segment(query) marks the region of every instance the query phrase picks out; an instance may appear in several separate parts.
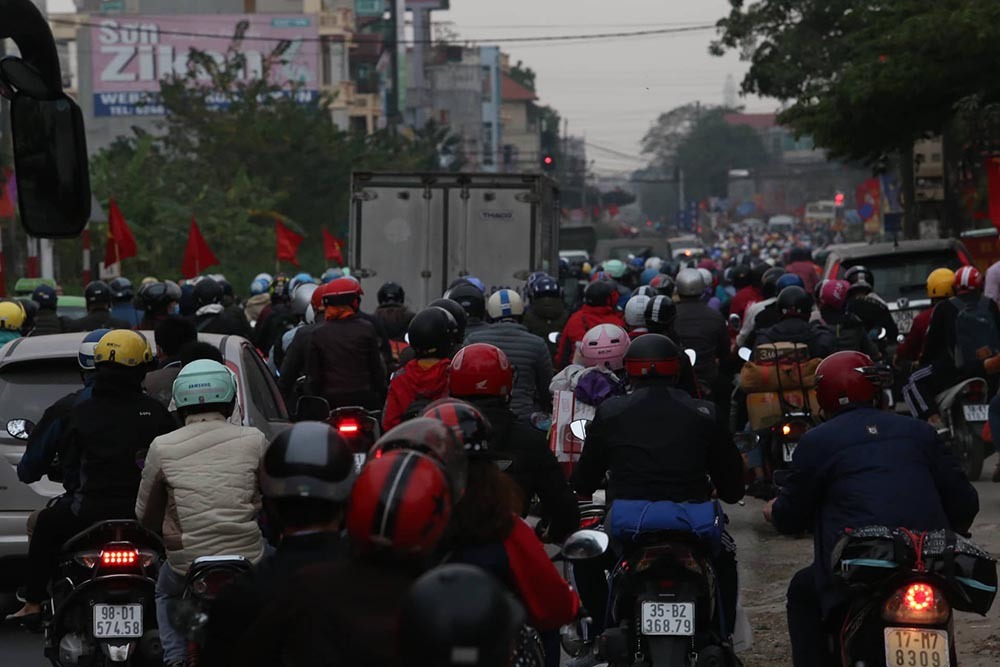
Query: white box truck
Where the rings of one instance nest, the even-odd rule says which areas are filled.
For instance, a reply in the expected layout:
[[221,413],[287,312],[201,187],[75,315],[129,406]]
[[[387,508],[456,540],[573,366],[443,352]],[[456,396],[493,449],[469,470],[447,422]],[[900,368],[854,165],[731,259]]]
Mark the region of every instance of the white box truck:
[[560,211],[559,193],[554,181],[542,175],[524,174],[390,173],[355,172],[353,176],[349,242],[349,264],[360,277],[366,292],[372,296],[381,284],[392,280],[405,288],[409,305],[417,309],[442,296],[448,285],[459,276],[474,276],[482,280],[488,294],[502,287],[521,289],[528,275],[535,270],[557,273]]

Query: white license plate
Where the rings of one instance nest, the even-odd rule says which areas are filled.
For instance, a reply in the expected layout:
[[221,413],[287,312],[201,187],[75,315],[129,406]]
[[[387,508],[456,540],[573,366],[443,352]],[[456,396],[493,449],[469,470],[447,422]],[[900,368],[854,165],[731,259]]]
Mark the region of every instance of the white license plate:
[[102,604],[94,604],[93,609],[93,635],[95,639],[108,638],[137,638],[143,636],[143,606],[139,604],[113,605]]
[[791,462],[793,458],[793,455],[797,446],[798,442],[792,442],[788,443],[783,443],[782,446],[783,458],[784,462]]
[[973,405],[964,405],[963,408],[964,417],[967,422],[984,422],[988,420],[988,405],[984,404],[975,404]]
[[884,629],[886,660],[887,667],[950,667],[950,657],[948,633],[943,630],[904,628],[892,628]]
[[901,334],[905,334],[909,333],[918,310],[905,310],[893,311],[891,314],[896,325]]
[[642,635],[660,635],[693,636],[695,631],[695,603],[655,602],[643,602],[641,606],[641,621]]

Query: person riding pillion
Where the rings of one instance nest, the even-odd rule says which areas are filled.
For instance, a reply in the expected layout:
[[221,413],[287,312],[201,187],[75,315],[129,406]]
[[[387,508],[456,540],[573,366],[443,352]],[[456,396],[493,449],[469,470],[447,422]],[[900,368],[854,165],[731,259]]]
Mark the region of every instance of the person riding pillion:
[[416,356],[394,374],[390,383],[382,420],[383,430],[389,430],[405,419],[419,415],[428,404],[448,395],[448,373],[450,361],[457,339],[457,324],[451,314],[442,308],[434,306],[419,312],[410,323],[408,333],[410,348]]

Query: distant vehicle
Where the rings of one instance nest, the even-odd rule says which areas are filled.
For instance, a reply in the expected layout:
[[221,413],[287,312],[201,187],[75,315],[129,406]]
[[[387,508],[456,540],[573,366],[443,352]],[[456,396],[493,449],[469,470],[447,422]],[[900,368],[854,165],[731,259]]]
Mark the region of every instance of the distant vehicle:
[[836,203],[832,200],[826,200],[807,203],[805,208],[804,223],[811,225],[830,225],[834,223],[836,219]]
[[560,226],[559,245],[560,254],[564,251],[584,251],[588,256],[592,254],[596,246],[597,240],[597,228],[593,225],[564,225]]
[[769,218],[767,225],[769,231],[784,232],[791,232],[794,228],[797,222],[797,221],[794,217],[786,215],[776,215]]
[[57,298],[57,314],[68,319],[77,319],[83,317],[87,312],[85,298],[81,296],[70,296],[62,295]]
[[35,289],[42,285],[46,285],[54,289],[58,286],[55,280],[48,278],[20,278],[15,283],[13,290],[15,296],[31,296]]
[[955,269],[971,263],[971,256],[963,244],[957,239],[935,239],[859,245],[847,244],[831,249],[827,257],[823,275],[824,279],[843,278],[849,268],[856,265],[863,265],[873,272],[875,292],[886,301],[901,334],[909,332],[914,318],[922,310],[930,306],[930,301],[926,296],[926,279],[930,272],[939,267]]
[[603,239],[597,242],[593,256],[594,262],[599,263],[611,259],[626,261],[632,257],[641,257],[645,258],[654,257],[666,258],[672,256],[671,243],[662,237],[641,237],[629,238]]
[[1000,243],[998,243],[998,230],[993,226],[986,228],[963,231],[960,235],[962,241],[970,252],[974,263],[981,271],[985,271],[994,263],[1000,260]]

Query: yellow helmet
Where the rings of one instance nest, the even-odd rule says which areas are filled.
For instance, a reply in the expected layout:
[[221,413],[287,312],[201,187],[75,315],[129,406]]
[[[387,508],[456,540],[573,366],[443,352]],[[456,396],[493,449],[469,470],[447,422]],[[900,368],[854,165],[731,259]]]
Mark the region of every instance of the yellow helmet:
[[0,302],[0,330],[13,331],[19,331],[23,325],[25,320],[25,311],[23,307],[20,303],[9,301],[4,302]]
[[947,298],[954,295],[954,283],[955,273],[951,269],[945,268],[937,268],[929,274],[926,284],[928,298]]
[[105,334],[97,343],[94,350],[94,360],[95,366],[105,363],[113,363],[132,368],[151,363],[153,358],[150,346],[146,338],[142,335],[134,331],[126,329],[117,329]]

